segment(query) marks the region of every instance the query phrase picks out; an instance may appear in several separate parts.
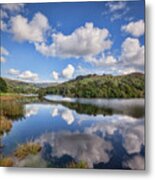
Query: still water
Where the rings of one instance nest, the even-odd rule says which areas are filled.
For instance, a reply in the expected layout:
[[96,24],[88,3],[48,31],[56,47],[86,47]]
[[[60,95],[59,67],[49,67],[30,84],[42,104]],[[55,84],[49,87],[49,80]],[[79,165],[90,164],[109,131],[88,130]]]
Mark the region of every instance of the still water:
[[47,96],[45,97],[52,102],[45,103],[25,104],[25,113],[21,119],[14,120],[12,128],[10,132],[2,137],[2,144],[4,145],[3,152],[6,155],[10,155],[16,149],[17,145],[31,141],[39,142],[42,146],[41,152],[37,155],[33,156],[29,156],[25,159],[19,162],[18,161],[18,166],[50,167],[64,167],[71,162],[86,162],[88,167],[88,168],[111,169],[144,169],[145,148],[144,131],[144,99],[112,99],[114,100],[101,99],[65,98],[58,96]]

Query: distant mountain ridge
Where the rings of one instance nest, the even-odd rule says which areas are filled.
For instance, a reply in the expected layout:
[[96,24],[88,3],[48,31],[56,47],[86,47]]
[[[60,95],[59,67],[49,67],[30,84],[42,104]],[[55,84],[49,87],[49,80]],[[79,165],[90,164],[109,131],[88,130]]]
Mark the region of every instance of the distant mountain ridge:
[[8,88],[8,92],[23,93],[37,93],[40,87],[41,88],[45,88],[51,86],[49,87],[57,85],[57,83],[36,83],[26,82],[18,80],[14,80],[7,78],[3,78],[2,76],[2,79],[4,79],[6,83]]

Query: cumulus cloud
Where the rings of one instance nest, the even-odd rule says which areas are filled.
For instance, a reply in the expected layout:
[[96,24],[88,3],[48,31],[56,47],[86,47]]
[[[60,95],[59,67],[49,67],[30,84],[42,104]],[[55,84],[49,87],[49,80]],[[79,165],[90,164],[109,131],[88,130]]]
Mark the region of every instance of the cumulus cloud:
[[44,43],[39,44],[37,43],[35,44],[36,48],[36,50],[47,56],[59,56],[63,58],[67,58],[71,57],[76,58],[95,55],[105,50],[110,48],[112,44],[112,42],[109,38],[109,34],[110,35],[108,30],[104,28],[102,29],[95,27],[94,27],[93,23],[86,23],[85,26],[80,27],[75,30],[72,34],[68,35],[65,35],[61,33],[54,34],[52,35],[53,43],[49,46]]
[[6,58],[2,56],[0,58],[0,62],[6,62]]
[[62,72],[60,74],[56,71],[52,71],[52,76],[54,80],[59,80],[59,78],[63,78],[68,79],[72,78],[75,71],[75,69],[73,65],[69,64],[62,70]]
[[38,75],[39,74],[35,73],[32,72],[28,70],[26,71],[25,71],[19,74],[18,77],[19,78],[25,80],[35,81],[38,80]]
[[0,50],[1,55],[7,55],[5,56],[9,55],[9,51],[3,47],[1,47]]
[[6,10],[13,13],[18,12],[19,12],[24,8],[24,4],[22,3],[9,3],[5,4],[2,4],[2,9]]
[[118,70],[120,74],[124,74],[125,75],[133,73],[137,71],[139,72],[143,72],[141,71],[140,70],[133,67],[129,67],[125,68],[126,67],[123,68]]
[[9,68],[8,74],[13,75],[19,75],[20,73],[20,71],[16,69],[12,68],[10,70]]
[[54,80],[58,80],[59,79],[59,75],[57,71],[53,71],[52,74],[52,78],[53,76]]
[[64,78],[72,78],[73,74],[74,74],[75,68],[70,64],[68,64],[66,68],[63,69],[62,74]]
[[12,68],[10,70],[9,68],[8,74],[12,75],[17,78],[21,80],[35,81],[39,79],[38,74],[36,73],[34,73],[29,70],[24,71],[22,72],[16,69]]
[[16,4],[10,3],[6,4],[2,4],[1,6],[0,13],[1,17],[0,24],[0,29],[1,31],[5,31],[9,32],[9,27],[8,29],[9,25],[10,17],[12,14],[14,15],[24,10],[24,4],[20,3]]
[[15,40],[19,41],[20,42],[24,41],[35,42],[40,42],[44,41],[44,36],[48,29],[49,29],[49,25],[48,20],[42,13],[39,12],[35,14],[31,21],[28,21],[28,19],[20,15],[18,15],[14,17],[11,18],[11,27],[10,31],[13,35]]
[[144,46],[141,46],[139,40],[135,38],[131,38],[129,37],[127,38],[126,38],[122,44],[122,48],[121,61],[122,62],[126,65],[144,65]]
[[144,27],[145,29],[144,25],[144,21],[142,20],[141,20],[134,22],[130,22],[129,24],[125,25],[124,24],[121,28],[121,30],[131,34],[136,37],[138,37],[144,34]]
[[0,62],[6,62],[6,60],[5,56],[8,56],[10,54],[8,50],[1,46],[0,49]]
[[112,55],[105,56],[103,52],[101,56],[101,57],[98,58],[94,56],[94,57],[89,56],[91,57],[87,57],[86,56],[85,61],[90,62],[90,63],[95,65],[96,66],[100,66],[113,65],[118,62],[117,61]]

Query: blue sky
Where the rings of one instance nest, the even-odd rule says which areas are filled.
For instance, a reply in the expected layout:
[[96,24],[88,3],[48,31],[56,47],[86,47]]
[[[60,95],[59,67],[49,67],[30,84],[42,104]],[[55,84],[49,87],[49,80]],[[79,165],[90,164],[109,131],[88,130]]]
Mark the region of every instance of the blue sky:
[[74,78],[79,75],[94,74],[111,74],[115,75],[120,74],[126,74],[134,72],[144,72],[144,1],[141,0],[137,1],[127,1],[123,2],[119,1],[113,2],[96,2],[62,3],[45,3],[23,4],[1,4],[1,76],[25,81],[42,82],[62,82]]

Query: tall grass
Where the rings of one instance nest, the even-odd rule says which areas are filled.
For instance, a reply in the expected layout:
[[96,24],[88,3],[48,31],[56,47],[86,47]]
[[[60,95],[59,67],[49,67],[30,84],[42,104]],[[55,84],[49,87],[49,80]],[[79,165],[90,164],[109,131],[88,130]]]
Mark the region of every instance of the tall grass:
[[87,162],[81,161],[79,162],[72,162],[69,164],[68,164],[66,168],[72,168],[85,169],[90,167],[88,165]]
[[39,101],[37,97],[27,97],[15,94],[0,94],[0,115],[5,116],[13,120],[16,119],[16,120],[18,119],[22,119],[20,118],[24,117],[25,112],[24,105],[26,103],[30,103]]
[[4,134],[5,132],[9,132],[12,127],[12,121],[8,120],[6,117],[2,116],[0,116],[0,135]]
[[5,100],[1,101],[0,106],[0,114],[1,116],[5,116],[13,120],[16,119],[22,118],[24,115],[24,107],[22,103],[12,100],[6,100],[4,101]]
[[40,144],[32,142],[27,142],[29,143],[19,145],[14,153],[15,156],[20,160],[24,159],[24,158],[30,154],[35,155],[40,151],[41,151],[41,147]]
[[0,159],[0,166],[3,167],[12,167],[14,163],[12,158],[10,157],[4,157]]

